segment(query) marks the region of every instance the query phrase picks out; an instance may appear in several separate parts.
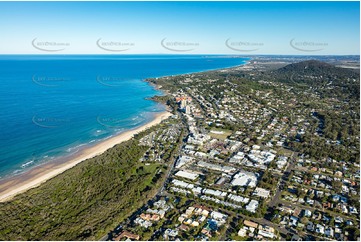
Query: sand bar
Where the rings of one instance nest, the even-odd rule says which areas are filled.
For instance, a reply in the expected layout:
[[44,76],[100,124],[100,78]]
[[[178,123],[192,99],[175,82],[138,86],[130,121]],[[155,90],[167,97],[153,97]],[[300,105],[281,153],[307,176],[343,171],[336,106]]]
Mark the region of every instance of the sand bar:
[[8,201],[16,195],[35,187],[73,167],[83,161],[103,153],[117,144],[131,139],[133,135],[145,130],[150,127],[160,123],[163,120],[172,115],[170,112],[161,112],[163,113],[156,114],[153,120],[140,127],[125,132],[105,140],[93,146],[80,151],[78,154],[68,160],[60,162],[51,162],[41,165],[19,175],[5,179],[0,181],[0,202]]

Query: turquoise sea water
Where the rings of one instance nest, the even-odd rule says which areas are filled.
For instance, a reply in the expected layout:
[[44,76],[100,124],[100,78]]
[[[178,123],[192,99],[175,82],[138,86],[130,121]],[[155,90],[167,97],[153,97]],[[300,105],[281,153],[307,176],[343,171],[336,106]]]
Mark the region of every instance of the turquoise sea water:
[[75,154],[81,147],[98,142],[115,134],[141,125],[149,121],[155,113],[165,110],[164,106],[145,98],[163,94],[142,80],[147,78],[188,73],[235,66],[245,63],[246,59],[226,56],[188,56],[154,55],[104,56],[74,56],[0,56],[0,178],[17,174],[42,163],[51,161],[58,157]]

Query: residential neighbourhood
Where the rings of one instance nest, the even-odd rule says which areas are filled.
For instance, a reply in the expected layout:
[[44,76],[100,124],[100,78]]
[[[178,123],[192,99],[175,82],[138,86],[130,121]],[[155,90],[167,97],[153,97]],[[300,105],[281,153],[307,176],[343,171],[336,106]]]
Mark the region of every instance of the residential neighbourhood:
[[[353,135],[345,143],[338,139],[332,140],[327,133],[324,122],[320,114],[325,109],[342,106],[342,101],[334,99],[332,103],[323,100],[320,94],[311,89],[298,90],[289,83],[270,81],[248,69],[243,71],[244,77],[258,84],[242,84],[237,77],[220,72],[209,74],[192,74],[153,80],[153,82],[169,90],[168,104],[176,112],[169,123],[169,128],[162,131],[155,131],[143,138],[141,142],[151,147],[139,162],[162,162],[162,154],[159,147],[173,143],[182,132],[182,138],[163,187],[149,206],[132,215],[115,238],[120,238],[149,240],[352,240],[359,237],[359,190],[360,180],[359,155],[356,147],[350,144],[360,140]],[[302,142],[313,137],[324,146],[337,150],[344,147],[348,149],[350,156],[322,155],[302,146]],[[311,105],[304,105],[308,97],[318,100],[324,105],[322,110],[317,110]],[[134,234],[133,236],[122,235],[121,230]],[[257,66],[257,62],[250,65]]]

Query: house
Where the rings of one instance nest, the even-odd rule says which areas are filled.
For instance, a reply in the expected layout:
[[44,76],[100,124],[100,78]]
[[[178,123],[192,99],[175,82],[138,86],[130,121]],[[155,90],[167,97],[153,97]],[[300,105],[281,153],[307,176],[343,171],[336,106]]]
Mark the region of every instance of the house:
[[163,237],[166,239],[168,239],[170,237],[174,237],[178,235],[178,230],[169,229],[169,228],[165,230]]
[[275,232],[274,228],[271,227],[266,225],[259,225],[258,228],[260,230],[266,231],[267,232],[274,233]]
[[348,211],[347,206],[343,204],[341,204],[341,209],[342,213],[346,213],[347,215]]
[[307,203],[312,206],[312,204],[313,206],[315,201],[314,200],[307,197],[306,199],[306,203]]
[[335,176],[342,177],[342,172],[340,171],[336,171],[334,174]]
[[312,219],[319,220],[322,218],[322,214],[318,211],[315,211],[312,217]]
[[288,216],[282,216],[282,221],[281,219],[280,224],[284,225],[288,224],[289,218]]
[[331,227],[327,227],[329,228],[326,228],[325,233],[326,236],[330,237],[334,237],[334,231]]
[[343,203],[347,203],[348,201],[348,199],[346,197],[342,196],[340,196],[340,201]]
[[299,217],[300,213],[301,213],[301,209],[297,207],[294,209],[293,216],[298,217]]
[[295,211],[294,210],[291,206],[284,205],[283,204],[281,208],[280,206],[280,210],[288,213],[291,214]]
[[290,220],[289,224],[292,226],[296,226],[295,227],[297,226],[298,218],[294,216],[290,216]]
[[182,223],[186,218],[186,217],[182,215],[182,217],[181,215],[178,219],[178,221]]
[[350,206],[349,209],[350,213],[355,214],[359,213],[357,212],[357,208]]
[[119,241],[123,238],[126,237],[127,239],[138,240],[140,239],[140,236],[135,234],[133,234],[127,231],[123,231],[119,236],[115,238],[115,241]]
[[254,229],[258,228],[259,224],[258,226],[258,223],[253,222],[249,220],[244,220],[244,225],[246,226],[256,228]]
[[338,241],[343,241],[348,240],[344,238],[346,237],[341,233],[337,233],[336,232],[335,237]]
[[[213,210],[211,209],[210,208],[203,205],[195,204],[193,207],[197,208],[202,209],[202,215],[204,211],[205,211],[209,213],[208,211],[209,211]],[[208,215],[207,213],[206,217]]]
[[340,195],[336,194],[332,196],[332,201],[334,202],[338,202],[340,199]]
[[331,218],[325,215],[323,215],[323,221],[327,224],[330,222]]
[[312,232],[314,231],[314,224],[312,222],[308,222],[307,227],[306,225],[306,229]]
[[214,210],[211,214],[211,217],[216,220],[219,221],[225,221],[228,217],[228,216],[219,212],[215,211]]
[[179,226],[179,229],[183,231],[188,231],[190,228],[186,225],[183,224]]
[[238,232],[238,236],[243,237],[247,236],[246,235],[247,230],[246,230],[243,228],[241,228]]
[[329,202],[326,202],[322,204],[322,207],[325,209],[333,208],[333,204]]
[[212,237],[211,231],[205,228],[204,227],[201,231],[201,233],[209,237]]
[[185,214],[189,216],[190,215],[192,214],[195,209],[195,207],[190,207],[186,210]]
[[203,222],[206,220],[206,216],[203,215],[197,220],[202,223]]
[[134,222],[136,224],[140,225],[142,227],[147,228],[152,226],[152,222],[144,220],[141,218],[139,217],[135,219]]
[[347,220],[346,223],[347,226],[352,226],[353,224],[354,223],[350,220]]
[[325,230],[324,226],[323,226],[320,224],[316,224],[316,231],[315,229],[316,233],[324,234],[325,232]]
[[151,220],[154,221],[159,221],[160,217],[159,215],[155,214],[154,213],[151,217]]
[[188,220],[184,220],[184,224],[190,225],[191,223],[192,225],[193,220],[191,219],[186,219]]
[[273,233],[262,230],[259,230],[258,233],[258,235],[261,235],[265,237],[273,239],[275,236]]
[[251,200],[249,204],[246,206],[246,210],[250,212],[255,213],[257,208],[258,208],[259,204],[259,202],[255,200]]
[[254,191],[253,194],[253,195],[258,196],[264,198],[268,198],[270,194],[270,191],[262,188],[257,187]]
[[199,222],[195,221],[194,220],[191,224],[191,226],[196,227],[198,227],[199,226]]
[[306,209],[303,211],[304,217],[311,217],[312,216],[312,212],[310,210]]
[[344,221],[342,217],[337,216],[336,218],[335,216],[335,223],[342,223]]

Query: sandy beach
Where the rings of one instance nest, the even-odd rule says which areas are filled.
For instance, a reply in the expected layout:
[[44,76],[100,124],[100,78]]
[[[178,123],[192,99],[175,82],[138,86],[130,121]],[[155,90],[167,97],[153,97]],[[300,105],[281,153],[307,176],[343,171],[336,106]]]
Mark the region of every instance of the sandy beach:
[[150,127],[160,123],[163,120],[172,115],[170,112],[163,112],[156,115],[153,120],[138,128],[124,132],[101,142],[91,147],[85,149],[81,151],[73,157],[68,160],[60,162],[50,162],[34,168],[22,174],[0,181],[0,202],[8,201],[16,195],[38,186],[48,180],[60,174],[87,159],[92,158],[104,152],[115,145],[130,139],[136,134]]

